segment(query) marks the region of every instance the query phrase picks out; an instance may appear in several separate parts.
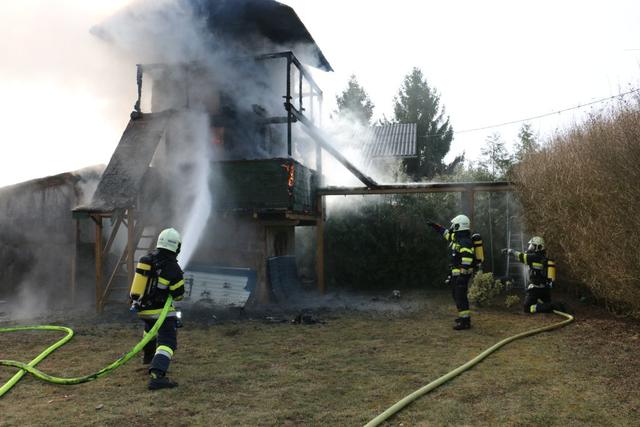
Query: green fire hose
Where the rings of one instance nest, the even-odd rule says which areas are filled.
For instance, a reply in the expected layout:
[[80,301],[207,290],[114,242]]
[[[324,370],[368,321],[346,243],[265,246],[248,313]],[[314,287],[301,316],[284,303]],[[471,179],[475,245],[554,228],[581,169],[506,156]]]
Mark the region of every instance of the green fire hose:
[[418,398],[445,383],[474,366],[494,352],[505,345],[515,340],[543,332],[553,330],[565,326],[573,321],[574,317],[566,313],[554,310],[555,314],[565,317],[566,319],[561,322],[547,326],[523,332],[505,339],[497,343],[481,353],[474,358],[462,365],[428,384],[408,395],[396,403],[367,423],[364,427],[373,427],[377,426]]
[[54,344],[49,347],[33,360],[27,364],[20,362],[8,360],[0,360],[0,366],[9,366],[21,369],[13,377],[0,388],[0,397],[10,390],[27,372],[44,381],[56,384],[67,385],[79,384],[91,381],[104,376],[125,363],[138,353],[149,342],[154,338],[165,319],[171,306],[173,298],[169,296],[157,320],[149,332],[146,333],[143,339],[128,352],[109,365],[94,373],[80,377],[68,378],[56,377],[45,373],[35,368],[36,365],[54,351],[66,343],[73,337],[74,333],[70,328],[59,326],[42,325],[38,326],[27,326],[4,328],[0,328],[0,332],[13,332],[31,330],[61,331],[66,332],[65,336]]

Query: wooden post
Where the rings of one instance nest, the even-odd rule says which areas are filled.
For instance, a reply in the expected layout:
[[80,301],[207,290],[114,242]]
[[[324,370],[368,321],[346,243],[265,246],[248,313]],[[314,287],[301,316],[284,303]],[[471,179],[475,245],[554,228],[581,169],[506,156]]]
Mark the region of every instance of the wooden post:
[[135,229],[134,212],[132,207],[127,210],[127,237],[127,264],[128,284],[132,283],[134,275],[134,265],[135,241],[134,233]]
[[103,308],[102,301],[102,282],[103,258],[102,235],[102,217],[98,215],[93,217],[96,224],[95,247],[96,276],[96,309],[98,313],[101,313]]
[[473,228],[475,227],[475,223],[474,221],[475,217],[474,212],[475,214],[475,191],[471,188],[466,191],[467,203],[467,214],[471,222],[471,227]]
[[73,251],[73,255],[71,263],[71,281],[70,298],[72,306],[74,306],[76,302],[77,286],[77,278],[78,248],[79,238],[80,224],[80,220],[76,218],[75,223],[74,238]]
[[324,214],[323,197],[318,195],[317,200],[317,208],[318,216],[316,224],[316,235],[317,239],[316,248],[316,273],[318,289],[322,295],[326,292],[324,272]]

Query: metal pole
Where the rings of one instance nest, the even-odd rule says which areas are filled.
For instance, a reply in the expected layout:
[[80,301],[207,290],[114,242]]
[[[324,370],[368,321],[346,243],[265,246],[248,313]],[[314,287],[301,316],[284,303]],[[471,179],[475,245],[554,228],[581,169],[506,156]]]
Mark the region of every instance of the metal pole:
[[300,111],[305,111],[305,109],[303,106],[303,74],[299,69],[299,105]]
[[[292,119],[293,117],[291,112],[288,108],[287,117],[287,153],[288,157],[292,157]],[[291,65],[292,61],[291,59],[291,55],[287,55],[287,75],[286,82],[287,86],[286,93],[286,99],[285,103],[288,105],[291,101]]]

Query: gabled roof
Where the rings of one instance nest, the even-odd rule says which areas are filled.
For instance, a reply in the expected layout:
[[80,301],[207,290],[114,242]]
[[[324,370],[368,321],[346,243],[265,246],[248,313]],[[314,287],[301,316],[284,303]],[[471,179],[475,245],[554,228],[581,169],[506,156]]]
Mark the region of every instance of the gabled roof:
[[363,148],[364,155],[366,159],[381,158],[402,158],[417,157],[417,151],[416,141],[417,137],[417,127],[415,123],[403,124],[396,123],[388,125],[376,126],[369,127]]

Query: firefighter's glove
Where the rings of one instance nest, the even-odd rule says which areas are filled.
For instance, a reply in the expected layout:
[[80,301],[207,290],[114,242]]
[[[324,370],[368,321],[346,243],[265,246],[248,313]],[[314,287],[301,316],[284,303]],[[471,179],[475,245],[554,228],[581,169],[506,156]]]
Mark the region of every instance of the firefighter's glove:
[[504,254],[508,254],[510,255],[514,253],[514,250],[510,248],[505,248],[500,251]]
[[441,226],[437,223],[434,222],[430,220],[427,220],[427,225],[434,229],[435,230],[439,232],[441,230]]

